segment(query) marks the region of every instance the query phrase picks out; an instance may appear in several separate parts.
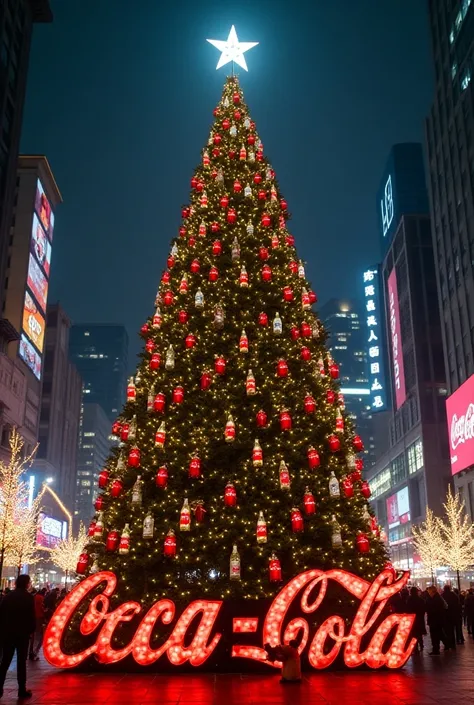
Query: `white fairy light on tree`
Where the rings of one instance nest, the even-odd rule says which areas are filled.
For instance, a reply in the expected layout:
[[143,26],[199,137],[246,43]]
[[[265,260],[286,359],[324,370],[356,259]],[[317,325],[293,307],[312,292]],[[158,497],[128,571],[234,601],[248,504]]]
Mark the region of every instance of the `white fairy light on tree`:
[[474,526],[467,514],[464,503],[459,494],[453,495],[450,488],[449,488],[444,506],[445,512],[445,518],[439,520],[442,539],[442,554],[443,562],[449,566],[457,575],[458,588],[460,589],[460,572],[465,570],[470,566],[474,564]]
[[441,535],[439,520],[429,508],[426,509],[426,520],[418,526],[413,526],[412,531],[413,541],[415,550],[419,555],[425,570],[431,572],[431,577],[433,584],[435,581],[436,569],[442,564],[443,548],[443,541]]
[[87,532],[84,526],[81,522],[77,536],[72,535],[60,542],[57,546],[53,548],[50,554],[50,558],[53,563],[65,573],[65,584],[67,585],[68,576],[75,571],[80,556],[88,542]]

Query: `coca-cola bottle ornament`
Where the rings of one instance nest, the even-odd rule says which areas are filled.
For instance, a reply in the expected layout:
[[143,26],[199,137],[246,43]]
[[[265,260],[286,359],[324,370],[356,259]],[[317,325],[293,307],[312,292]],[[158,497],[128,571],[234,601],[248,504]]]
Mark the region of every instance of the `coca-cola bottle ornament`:
[[89,561],[89,556],[87,552],[82,552],[79,557],[76,567],[76,573],[79,575],[83,575],[86,573]]
[[298,277],[301,278],[305,278],[305,269],[302,260],[299,260],[298,269]]
[[141,477],[142,476],[138,475],[132,489],[131,504],[133,506],[141,506],[142,502],[142,482]]
[[255,439],[253,448],[252,453],[252,463],[254,467],[259,467],[263,466],[263,452],[260,444],[258,439]]
[[232,257],[232,261],[235,262],[239,259],[240,259],[240,247],[239,242],[235,236],[234,239],[232,243],[232,251],[231,255]]
[[264,516],[263,511],[260,511],[258,517],[256,533],[257,541],[258,544],[262,544],[267,542],[267,525]]
[[170,558],[174,558],[176,555],[177,547],[177,543],[175,533],[173,530],[169,530],[165,538],[163,552],[165,557]]
[[239,352],[244,354],[248,353],[249,349],[249,343],[247,334],[245,330],[246,329],[243,329],[240,337],[239,344]]
[[235,439],[235,424],[232,415],[229,414],[225,427],[224,434],[225,441],[228,443],[233,443]]
[[200,477],[201,473],[201,460],[199,456],[195,454],[190,461],[188,473],[189,478],[196,479]]
[[301,511],[297,508],[292,508],[291,513],[291,524],[293,533],[298,533],[304,531],[304,524],[303,517]]
[[197,500],[193,506],[194,516],[196,520],[196,522],[200,524],[204,522],[206,511],[203,500]]
[[332,515],[331,526],[332,529],[331,538],[332,549],[338,549],[342,547],[342,537],[341,526],[337,520],[335,515]]
[[160,449],[164,448],[166,441],[166,426],[164,420],[159,426],[156,431],[155,436],[155,447]]
[[274,551],[271,555],[269,562],[269,578],[270,582],[281,582],[282,578],[282,574],[281,565],[280,561]]
[[172,345],[170,345],[166,353],[165,364],[165,368],[168,372],[169,371],[173,370],[175,366],[175,354],[174,349]]
[[361,553],[368,553],[370,550],[370,544],[369,540],[367,536],[364,532],[359,532],[356,538],[356,542],[357,550]]
[[185,532],[189,532],[191,524],[191,517],[188,498],[185,498],[180,513],[180,518],[179,525],[180,531]]
[[148,394],[147,399],[147,412],[152,414],[153,410],[153,405],[155,393],[154,387],[151,387]]
[[168,478],[168,471],[166,465],[162,465],[158,468],[156,476],[155,481],[156,486],[160,488],[164,488],[167,486]]
[[245,267],[246,266],[242,266],[240,274],[239,281],[240,287],[244,288],[248,288],[249,284],[249,279],[247,271]]
[[119,547],[118,551],[120,555],[125,555],[129,553],[130,547],[130,528],[128,523],[126,523],[124,529],[120,538]]
[[284,460],[281,460],[279,468],[279,480],[280,488],[286,491],[290,490],[291,480],[289,470]]
[[230,568],[229,579],[232,581],[241,581],[241,564],[240,557],[239,553],[237,549],[237,545],[234,544],[230,558]]
[[312,446],[309,446],[307,453],[308,464],[310,469],[314,469],[320,466],[320,458],[319,454],[316,449]]
[[179,294],[183,294],[187,293],[188,289],[188,280],[187,273],[184,273],[180,282],[179,287]]
[[99,572],[99,565],[97,557],[94,557],[93,563],[91,567],[90,572],[92,574]]
[[273,334],[276,335],[282,335],[282,320],[278,312],[276,314],[273,320]]
[[93,531],[93,536],[94,540],[100,540],[102,537],[104,528],[103,519],[103,512],[99,512],[98,517],[95,523]]
[[235,507],[237,503],[237,495],[235,487],[232,483],[227,483],[224,492],[224,502],[225,506],[230,507]]
[[195,301],[194,299],[196,309],[203,309],[204,307],[204,297],[202,292],[200,288],[198,288],[195,295]]
[[214,325],[215,329],[219,330],[223,328],[224,327],[225,315],[224,310],[222,306],[218,304],[215,308],[214,319]]
[[155,527],[155,521],[150,511],[148,513],[143,521],[143,526],[142,535],[144,539],[152,539]]
[[337,396],[338,400],[339,408],[342,412],[345,408],[345,403],[344,396],[340,391]]
[[337,408],[336,415],[336,424],[335,429],[337,433],[343,433],[344,429],[344,421],[343,417],[339,408]]
[[329,487],[329,496],[333,498],[339,498],[340,496],[340,488],[339,483],[335,475],[334,471],[331,471],[328,485]]
[[304,288],[303,287],[301,298],[302,310],[307,310],[311,308],[311,304],[309,295],[306,289]]
[[246,392],[247,396],[251,396],[255,395],[256,391],[256,385],[255,378],[251,369],[249,369],[246,380]]
[[132,403],[136,402],[136,388],[133,376],[131,376],[128,383],[127,388],[127,402]]
[[306,515],[310,515],[315,514],[316,510],[316,505],[315,498],[309,487],[307,486],[304,494],[303,501],[305,513]]
[[365,505],[362,514],[362,518],[366,524],[367,528],[371,529],[372,523],[372,517],[369,512],[368,509],[367,505]]
[[106,539],[105,550],[108,552],[115,552],[119,546],[120,538],[119,532],[115,529],[110,531],[109,532]]

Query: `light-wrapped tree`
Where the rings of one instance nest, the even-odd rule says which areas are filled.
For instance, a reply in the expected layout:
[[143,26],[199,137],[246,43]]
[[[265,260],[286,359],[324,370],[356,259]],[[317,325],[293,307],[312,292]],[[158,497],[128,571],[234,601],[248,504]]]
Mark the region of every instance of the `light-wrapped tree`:
[[442,539],[442,559],[457,575],[458,588],[460,589],[460,573],[474,564],[474,525],[467,514],[464,502],[458,493],[454,494],[449,487],[444,507],[446,515],[439,521]]
[[65,583],[67,588],[67,580],[69,575],[74,573],[81,554],[83,552],[88,541],[87,533],[84,526],[81,521],[76,537],[71,533],[67,538],[63,540],[54,547],[50,554],[50,560],[65,573]]
[[435,583],[436,569],[442,565],[444,552],[439,519],[434,514],[429,508],[426,509],[426,520],[418,526],[412,526],[413,545],[419,555],[423,565],[424,571],[431,575],[432,582]]

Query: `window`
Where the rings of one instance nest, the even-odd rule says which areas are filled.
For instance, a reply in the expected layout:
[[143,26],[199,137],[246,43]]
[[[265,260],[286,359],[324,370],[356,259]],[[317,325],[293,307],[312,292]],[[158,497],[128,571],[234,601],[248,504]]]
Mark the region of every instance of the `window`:
[[372,494],[372,498],[376,498],[389,490],[391,486],[391,477],[390,468],[388,467],[376,474],[369,482],[370,489]]
[[391,479],[392,485],[396,485],[406,478],[407,472],[404,453],[402,453],[395,458],[392,462],[391,469]]
[[409,474],[413,474],[423,467],[423,453],[422,442],[419,438],[418,440],[408,447],[407,453],[408,465],[408,470]]

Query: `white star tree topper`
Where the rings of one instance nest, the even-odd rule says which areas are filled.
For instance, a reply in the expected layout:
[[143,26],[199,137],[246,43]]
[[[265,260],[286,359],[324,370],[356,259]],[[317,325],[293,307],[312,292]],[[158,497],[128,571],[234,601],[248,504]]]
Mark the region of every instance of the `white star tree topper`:
[[239,42],[234,25],[232,25],[228,37],[226,41],[208,39],[206,40],[222,52],[217,65],[216,70],[227,64],[227,63],[234,62],[240,66],[245,70],[248,71],[247,64],[243,53],[258,45],[258,42]]

